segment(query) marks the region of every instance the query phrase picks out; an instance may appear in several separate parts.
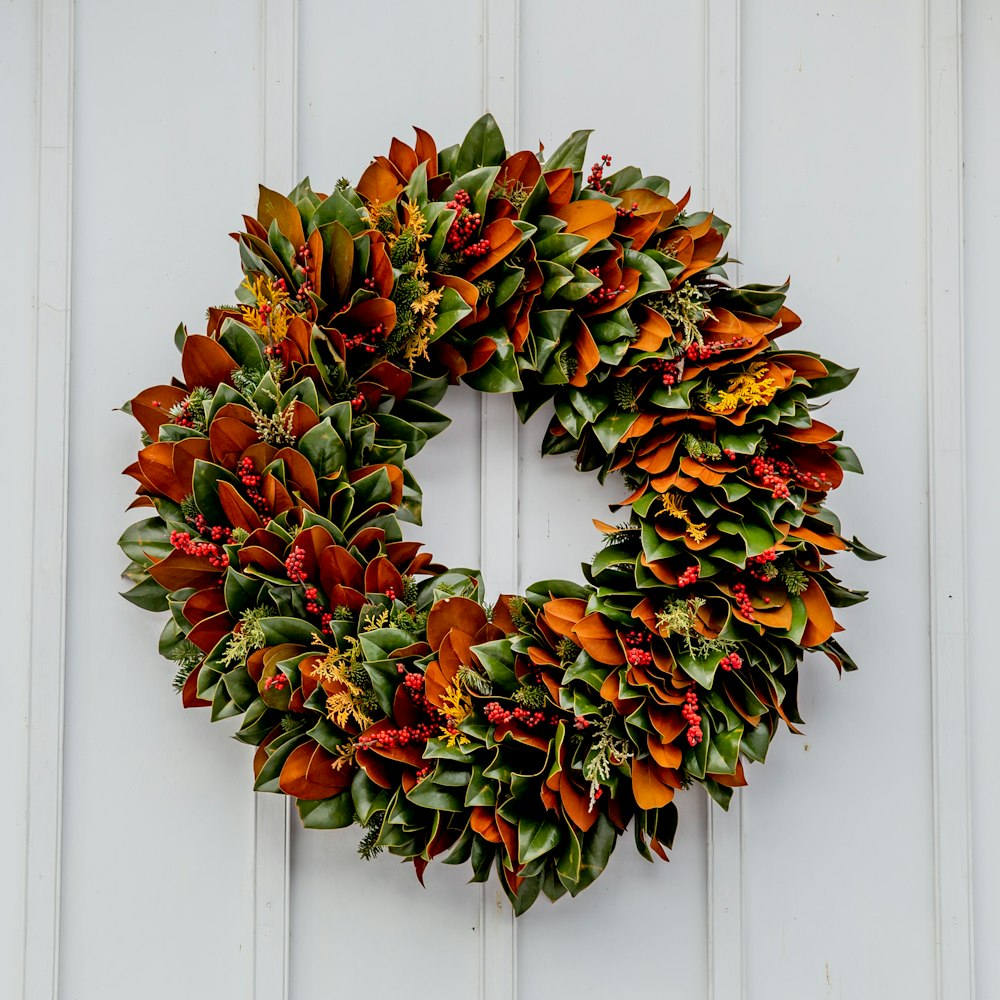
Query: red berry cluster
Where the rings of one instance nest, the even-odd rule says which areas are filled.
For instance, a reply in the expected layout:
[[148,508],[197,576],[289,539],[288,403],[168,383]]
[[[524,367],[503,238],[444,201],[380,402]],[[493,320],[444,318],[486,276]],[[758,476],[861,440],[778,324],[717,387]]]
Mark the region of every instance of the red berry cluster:
[[648,666],[652,663],[652,655],[650,651],[645,649],[631,648],[627,650],[627,659],[630,665],[643,667]]
[[633,202],[628,210],[619,205],[616,209],[616,213],[619,218],[633,218],[636,211],[638,210],[639,206],[638,202]]
[[440,724],[422,723],[412,726],[385,730],[375,735],[359,737],[356,745],[360,748],[393,748],[404,747],[413,743],[424,743],[438,733],[440,728]]
[[544,711],[534,711],[518,706],[511,711],[506,710],[498,703],[494,701],[489,703],[485,706],[484,713],[488,721],[493,724],[505,724],[516,721],[528,728],[533,728],[546,721],[546,715]]
[[719,665],[724,671],[739,670],[743,664],[742,658],[737,653],[733,652],[724,656],[720,661]]
[[305,550],[299,546],[295,546],[285,561],[285,568],[289,579],[294,582],[305,582],[306,578],[304,570],[305,558]]
[[430,774],[432,769],[430,766],[426,765],[417,770],[415,776],[418,781]]
[[831,483],[828,477],[825,473],[816,474],[804,472],[796,468],[792,471],[796,481],[808,489],[816,491],[828,491],[831,487]]
[[170,533],[170,544],[176,549],[188,555],[207,558],[210,565],[216,568],[226,568],[229,564],[229,558],[220,545],[205,541],[195,541],[188,532],[180,532],[175,530]]
[[307,602],[306,607],[307,612],[314,615],[321,615],[323,608],[319,601],[319,596],[317,588],[310,585],[305,588],[304,593]]
[[593,165],[587,180],[588,187],[592,190],[606,192],[610,187],[610,182],[603,180],[604,170],[612,164],[612,157],[608,154],[602,154],[599,162]]
[[634,666],[649,666],[652,662],[652,655],[648,647],[650,638],[649,633],[643,630],[631,630],[621,635],[622,641],[626,647],[626,656],[629,663]]
[[749,338],[741,337],[726,342],[722,341],[706,342],[701,344],[693,343],[686,348],[684,353],[688,359],[695,361],[704,361],[718,355],[724,350],[731,350],[749,346],[750,342]]
[[461,250],[463,256],[470,259],[477,259],[485,256],[491,251],[491,243],[489,238],[483,238],[478,241],[467,246]]
[[367,353],[371,354],[375,353],[378,348],[374,341],[375,338],[384,336],[385,330],[384,324],[380,323],[364,331],[362,331],[348,338],[345,338],[345,348],[349,350],[359,348],[363,348]]
[[211,540],[216,542],[221,541],[227,543],[231,540],[232,532],[232,528],[221,526],[209,526],[204,516],[200,512],[190,521],[199,533],[204,536],[208,536]]
[[692,585],[699,579],[700,571],[700,565],[696,563],[684,570],[682,574],[678,577],[678,587],[683,588]]
[[397,597],[396,589],[390,586],[384,591],[385,595],[391,600],[395,601]]
[[683,359],[661,359],[653,359],[650,365],[650,369],[655,372],[660,373],[663,385],[669,387],[673,386],[679,382],[683,374]]
[[467,191],[460,189],[452,200],[447,203],[446,207],[455,211],[456,215],[447,235],[447,245],[454,251],[469,259],[481,258],[491,251],[491,243],[487,237],[472,242],[482,224],[481,213],[470,211],[471,199]]
[[773,562],[778,558],[778,554],[777,550],[773,548],[769,548],[759,555],[747,557],[747,566],[746,573],[752,578],[765,582],[773,577],[763,570],[763,566]]
[[722,449],[723,453],[728,459],[733,460],[735,459],[736,455],[735,451],[729,448]]
[[269,523],[271,519],[271,507],[267,500],[257,489],[261,482],[262,478],[255,470],[252,460],[248,457],[244,457],[240,462],[237,468],[237,474],[245,489],[247,498],[265,523]]
[[428,702],[424,693],[425,683],[424,674],[417,672],[407,673],[404,664],[397,664],[397,672],[405,675],[403,682],[407,693],[411,700],[417,708],[432,716],[440,716],[438,710]]
[[355,412],[359,412],[364,407],[366,400],[364,394],[360,392],[349,400],[352,408]]
[[581,731],[588,729],[591,724],[583,715],[577,715],[574,719],[574,728]]
[[752,475],[766,487],[771,488],[773,498],[780,499],[787,499],[790,495],[787,484],[787,479],[793,475],[793,467],[786,461],[756,454],[751,460],[750,466]]
[[274,675],[269,677],[265,680],[263,685],[265,690],[276,690],[280,691],[285,689],[288,685],[288,677],[284,674],[279,672]]
[[739,612],[749,621],[755,621],[754,610],[746,586],[742,583],[735,583],[733,586],[733,594],[736,600]]
[[[194,429],[195,423],[191,415],[191,404],[190,400],[186,398],[179,403],[180,414],[172,417],[172,421],[175,425]],[[159,405],[158,403],[153,405]]]
[[304,585],[304,596],[306,600],[306,612],[319,617],[321,622],[321,631],[325,634],[329,634],[331,630],[330,626],[333,619],[332,614],[324,609],[321,596],[317,588],[309,582],[304,571],[305,557],[305,550],[296,545],[285,561],[285,568],[289,579],[295,583],[300,583]]
[[[604,302],[612,300],[625,291],[627,287],[622,283],[616,288],[603,286],[590,293],[587,297],[587,302],[593,305],[598,305]],[[598,277],[600,276],[600,268],[596,266],[589,269],[590,273]]]
[[308,293],[314,288],[308,275],[312,254],[308,245],[301,245],[296,252],[296,257],[299,262],[296,269],[304,276],[296,294],[296,299],[301,302],[306,301]]
[[[463,189],[459,189],[456,193],[453,200],[448,202],[446,208],[451,209],[460,214],[469,209],[471,204],[471,197],[467,191]],[[452,234],[449,233],[449,241],[452,241]]]
[[688,744],[693,747],[699,744],[703,738],[699,708],[698,696],[693,686],[688,689],[685,700],[681,710],[682,716],[689,726],[687,734]]

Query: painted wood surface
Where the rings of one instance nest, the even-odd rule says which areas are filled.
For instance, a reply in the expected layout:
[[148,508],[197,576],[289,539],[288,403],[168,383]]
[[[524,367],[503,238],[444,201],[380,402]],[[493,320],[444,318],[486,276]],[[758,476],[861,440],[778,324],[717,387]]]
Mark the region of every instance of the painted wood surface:
[[[439,0],[420,9],[403,0],[371,5],[323,0],[183,1],[157,8],[111,0],[11,0],[0,11],[7,238],[0,245],[14,431],[1,510],[7,530],[3,586],[9,672],[0,704],[0,752],[14,774],[0,828],[0,995],[36,998],[214,997],[283,1000],[366,991],[390,962],[414,1000],[585,998],[639,991],[694,999],[970,1000],[1000,995],[999,808],[992,790],[993,706],[1000,701],[992,628],[997,599],[993,383],[1000,359],[992,320],[1000,205],[995,177],[1000,148],[990,96],[1000,88],[1000,17],[992,0],[630,1],[612,8],[595,0]],[[117,476],[135,444],[131,423],[112,408],[177,366],[169,333],[180,319],[196,327],[207,304],[229,299],[238,276],[228,233],[254,201],[258,179],[286,187],[301,173],[326,190],[416,123],[454,141],[485,107],[497,114],[512,145],[551,147],[573,128],[595,127],[590,149],[671,177],[676,191],[736,222],[743,281],[792,279],[790,303],[806,321],[796,341],[863,371],[827,412],[862,457],[868,475],[849,478],[833,502],[847,528],[890,557],[877,565],[841,560],[844,577],[873,591],[870,602],[842,614],[861,672],[839,680],[826,660],[807,660],[800,692],[806,735],[782,734],[731,815],[710,814],[700,790],[681,793],[681,826],[670,865],[647,865],[622,841],[605,876],[579,900],[539,904],[515,925],[494,890],[464,884],[463,871],[431,865],[426,892],[395,859],[359,860],[354,833],[304,831],[277,799],[254,803],[248,751],[198,712],[182,712],[154,646],[159,625],[116,597],[128,483]],[[425,492],[425,527],[413,530],[445,563],[484,567],[488,592],[577,572],[599,543],[591,522],[617,497],[559,459],[538,457],[544,417],[516,428],[508,402],[456,388],[444,405],[454,425],[412,464]]]

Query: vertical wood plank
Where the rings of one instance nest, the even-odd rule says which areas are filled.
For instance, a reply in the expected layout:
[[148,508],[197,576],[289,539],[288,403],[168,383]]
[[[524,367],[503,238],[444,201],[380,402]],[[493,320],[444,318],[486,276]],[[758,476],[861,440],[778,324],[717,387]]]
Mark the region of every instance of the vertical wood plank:
[[[285,1000],[288,995],[289,870],[290,842],[289,832],[290,802],[284,795],[254,794],[254,827],[253,979],[255,1000]],[[297,120],[297,60],[298,32],[296,0],[264,0],[262,15],[262,175],[265,186],[285,193],[296,184]]]
[[[729,238],[729,256],[739,260],[740,212],[740,0],[705,0],[705,173],[706,205],[734,227]],[[736,790],[727,813],[709,802],[708,814],[708,969],[709,995],[712,1000],[739,1000],[745,996],[743,913],[743,790]],[[739,265],[729,264],[730,279],[739,284]]]
[[58,991],[61,852],[66,588],[65,582],[68,469],[68,425],[72,187],[73,59],[73,0],[39,0],[38,113],[38,220],[35,381],[31,609],[29,668],[25,921],[23,996],[35,998],[56,998]]
[[927,311],[929,359],[930,567],[930,600],[935,880],[938,998],[962,1000],[974,997],[973,919],[972,914],[970,747],[968,691],[964,371],[963,286],[962,98],[961,0],[925,0],[927,200]]
[[[975,886],[1000,886],[1000,859],[995,848],[1000,836],[1000,798],[990,793],[994,736],[993,708],[1000,699],[1000,676],[996,669],[993,624],[1000,588],[993,566],[1000,546],[1000,525],[996,521],[994,496],[998,480],[993,446],[995,374],[1000,367],[1000,346],[992,322],[996,276],[1000,258],[994,233],[1000,214],[1000,191],[996,184],[996,165],[1000,160],[1000,131],[996,128],[993,104],[982,96],[1000,91],[1000,12],[993,0],[964,0],[962,11],[962,135],[965,262],[962,275],[965,318],[967,457],[967,537],[976,539],[967,552],[969,646],[970,788],[975,789],[972,822],[972,867]],[[1000,924],[1000,894],[979,890],[972,901],[976,992],[981,998],[1000,996],[1000,951],[994,946]]]
[[[509,397],[485,393],[482,400],[481,496],[482,570],[489,600],[501,593],[515,593],[518,586],[518,441],[516,413]],[[516,150],[518,141],[518,84],[519,0],[484,0],[483,104],[497,120],[507,140]],[[513,912],[496,880],[492,880],[482,886],[480,910],[481,941],[480,1000],[509,1000],[516,996],[516,930]]]

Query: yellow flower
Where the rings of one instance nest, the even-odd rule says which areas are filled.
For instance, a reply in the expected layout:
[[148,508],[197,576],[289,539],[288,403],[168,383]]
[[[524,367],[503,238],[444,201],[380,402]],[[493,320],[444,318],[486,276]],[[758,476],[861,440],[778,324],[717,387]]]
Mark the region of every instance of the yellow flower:
[[271,345],[283,340],[287,335],[292,313],[288,306],[289,294],[285,288],[268,277],[258,274],[244,279],[243,285],[254,297],[256,306],[242,305],[241,312],[244,323]]
[[418,243],[430,238],[430,234],[426,230],[426,220],[418,204],[406,202],[403,207],[404,208],[405,222],[404,228],[412,232]]
[[359,705],[359,700],[366,692],[350,679],[350,669],[357,664],[360,652],[360,645],[355,637],[347,637],[348,649],[343,652],[336,648],[328,647],[326,656],[313,667],[313,677],[321,682],[338,682],[343,686],[342,690],[328,696],[326,703],[327,717],[342,729],[351,718],[363,729],[372,724],[372,720]]
[[444,740],[449,747],[460,746],[469,742],[469,738],[458,731],[458,727],[468,716],[472,710],[471,699],[456,680],[447,687],[442,697],[444,705],[442,711],[446,718],[446,722],[442,727],[440,733],[440,739]]
[[726,390],[720,390],[718,401],[706,404],[706,409],[716,414],[734,410],[741,404],[756,406],[769,404],[778,388],[773,378],[767,377],[768,365],[764,362],[755,362],[748,371],[732,378]]
[[685,523],[686,527],[685,532],[696,543],[704,540],[707,536],[707,522],[694,523],[687,512],[683,501],[675,494],[669,491],[660,496],[664,511],[668,515]]

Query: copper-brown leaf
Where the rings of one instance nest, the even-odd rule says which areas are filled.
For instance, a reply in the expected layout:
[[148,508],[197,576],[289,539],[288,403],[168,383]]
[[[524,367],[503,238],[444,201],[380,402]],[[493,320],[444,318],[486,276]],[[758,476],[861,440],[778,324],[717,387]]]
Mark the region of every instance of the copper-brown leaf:
[[351,769],[346,766],[335,767],[339,760],[317,743],[309,741],[294,749],[285,762],[280,773],[279,784],[282,791],[303,800],[319,800],[328,798],[342,792],[350,786],[352,776]]
[[672,801],[675,789],[665,782],[666,770],[649,758],[633,760],[631,768],[632,778],[632,789],[636,804],[640,809],[651,810],[660,808]]
[[801,641],[803,646],[810,647],[818,645],[824,642],[832,636],[837,627],[829,601],[819,583],[814,579],[810,579],[807,589],[801,594],[801,598],[805,604],[808,617]]
[[553,214],[567,223],[564,232],[586,238],[588,242],[584,252],[588,252],[599,242],[612,234],[617,216],[615,209],[610,203],[596,199],[571,202],[558,210]]
[[598,612],[594,612],[578,622],[573,631],[573,638],[586,652],[600,663],[610,665],[619,665],[625,662],[625,656],[617,636]]
[[293,245],[297,249],[305,243],[305,236],[299,211],[289,199],[277,192],[259,185],[258,219],[265,231],[269,229],[272,221],[276,221],[280,231]]
[[201,385],[214,391],[222,383],[231,384],[231,375],[238,365],[221,344],[208,337],[200,335],[191,335],[185,340],[181,361],[184,380],[189,390]]
[[426,628],[427,640],[433,649],[439,649],[444,636],[453,628],[474,637],[487,621],[484,609],[475,601],[462,597],[451,597],[436,602],[428,615]]
[[379,157],[367,167],[355,188],[357,194],[371,204],[377,203],[382,204],[394,202],[404,186],[398,173],[385,157]]

